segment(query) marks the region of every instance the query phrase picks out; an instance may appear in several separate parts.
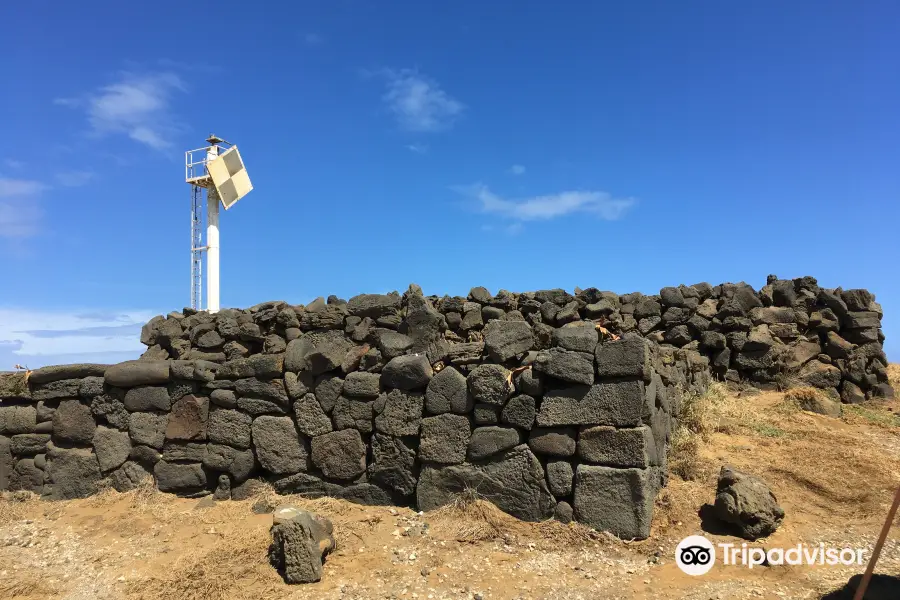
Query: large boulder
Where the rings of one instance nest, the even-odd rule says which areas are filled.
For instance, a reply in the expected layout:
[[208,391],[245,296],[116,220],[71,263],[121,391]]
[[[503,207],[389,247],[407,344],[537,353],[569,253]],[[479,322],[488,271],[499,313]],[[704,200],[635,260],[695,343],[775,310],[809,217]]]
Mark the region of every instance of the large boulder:
[[520,441],[520,434],[516,429],[508,427],[489,426],[476,428],[472,433],[468,446],[467,453],[469,461],[480,461],[519,445]]
[[66,443],[88,445],[91,441],[95,431],[96,425],[89,406],[77,400],[65,400],[60,403],[53,416],[53,438]]
[[764,482],[755,476],[724,466],[720,471],[714,508],[716,517],[731,526],[738,535],[746,539],[753,540],[771,535],[781,524],[785,515],[784,510],[778,504],[775,496]]
[[385,395],[383,407],[375,418],[375,427],[378,432],[396,436],[417,436],[422,418],[424,398],[420,392],[407,392],[395,388]]
[[534,397],[523,393],[512,397],[506,404],[503,409],[500,416],[501,422],[516,426],[525,430],[530,430],[533,426],[536,415],[536,401]]
[[[629,338],[612,341],[607,341],[597,346],[594,353],[598,375],[602,377],[639,377],[647,380],[650,370],[647,343],[641,338]],[[724,336],[722,342],[724,348]]]
[[261,379],[268,379],[281,377],[285,370],[286,354],[255,354],[249,357],[236,359],[225,363],[216,373],[216,379],[237,379],[255,377]]
[[353,397],[376,398],[381,392],[380,375],[376,373],[360,372],[350,372],[343,381],[343,393],[348,396]]
[[640,424],[645,400],[644,382],[637,380],[609,380],[590,386],[572,386],[567,388],[547,390],[541,403],[536,419],[536,424],[543,427],[566,425],[611,425],[619,427],[633,427]]
[[256,455],[262,467],[273,474],[288,474],[306,470],[308,457],[306,449],[291,418],[290,417],[260,416],[252,422],[252,440]]
[[105,427],[99,425],[94,433],[92,444],[101,470],[107,472],[119,467],[128,459],[131,449],[131,442],[128,433]]
[[170,412],[166,432],[166,439],[190,441],[207,441],[207,426],[209,411],[209,399],[204,397],[198,397],[188,394],[174,403]]
[[395,388],[403,390],[425,389],[433,376],[432,368],[424,354],[414,355],[398,356],[389,361],[382,370],[381,381],[385,388]]
[[547,375],[566,382],[590,385],[594,382],[594,355],[589,353],[569,351],[558,348],[553,348],[539,352],[534,362],[534,369]]
[[352,428],[364,433],[370,433],[373,431],[374,409],[375,401],[367,401],[356,399],[346,398],[341,395],[336,403],[332,412],[334,427],[337,430],[348,429]]
[[553,330],[552,337],[553,344],[566,350],[590,353],[593,353],[598,343],[598,335],[595,324],[591,322],[577,322],[566,326]]
[[254,471],[257,465],[253,451],[249,449],[241,450],[222,444],[215,444],[211,443],[206,445],[206,451],[202,459],[203,466],[212,470],[228,473],[235,484],[246,481]]
[[87,449],[51,448],[47,456],[47,469],[49,484],[44,489],[45,496],[53,500],[66,500],[87,497],[96,493],[99,489],[98,484],[102,477],[99,464],[94,453]]
[[168,420],[168,414],[160,414],[139,412],[137,413],[131,413],[129,419],[129,436],[134,444],[147,446],[160,450],[163,448]]
[[311,442],[311,454],[313,464],[321,470],[323,475],[331,479],[344,480],[353,479],[366,471],[366,445],[363,441],[359,431],[352,428],[328,433],[314,437]]
[[493,360],[501,363],[530,350],[534,344],[534,340],[531,327],[525,321],[498,320],[490,321],[484,328],[485,349]]
[[105,382],[111,386],[124,388],[148,385],[158,385],[168,383],[170,376],[170,369],[168,361],[135,360],[123,362],[109,367],[104,372]]
[[129,412],[158,410],[161,411],[169,411],[171,406],[171,400],[167,388],[158,386],[142,386],[129,389],[126,393],[124,399],[124,406]]
[[303,434],[310,437],[324,434],[329,432],[333,429],[331,420],[325,412],[314,394],[307,394],[295,401],[293,407],[297,425],[297,429]]
[[578,453],[582,460],[591,463],[622,468],[645,468],[658,463],[655,441],[651,429],[646,426],[634,428],[617,428],[609,426],[597,426],[584,429],[580,432],[578,443]]
[[421,432],[421,439],[419,449],[419,458],[423,461],[444,464],[456,464],[464,462],[467,448],[471,435],[471,427],[468,417],[461,415],[445,414],[435,416],[422,419]]
[[328,519],[293,507],[280,507],[274,514],[271,530],[272,540],[268,552],[269,561],[288,584],[312,583],[322,579],[322,567],[325,556],[335,549],[332,524]]
[[539,461],[525,445],[519,445],[483,465],[464,464],[439,467],[427,466],[422,469],[416,491],[418,507],[422,510],[432,510],[449,503],[458,495],[474,489],[481,498],[491,502],[505,512],[525,521],[540,521],[549,518],[553,512],[555,502],[548,489],[543,469]]
[[415,469],[416,451],[399,438],[377,433],[372,436],[371,444],[373,461],[368,470],[368,476],[371,481],[397,493],[402,496],[410,496],[415,490],[418,475]]
[[200,463],[174,463],[161,460],[154,467],[154,473],[156,484],[160,491],[188,495],[192,495],[202,491],[206,488],[207,481],[205,472]]
[[841,381],[841,373],[840,369],[832,365],[821,362],[817,360],[813,360],[804,365],[800,370],[797,376],[799,380],[813,387],[822,389],[839,387]]
[[397,294],[390,294],[386,295],[376,294],[361,294],[350,299],[347,305],[347,309],[350,315],[361,317],[368,317],[375,319],[394,314],[399,310],[401,303],[401,297]]
[[110,365],[103,364],[83,363],[78,364],[56,365],[43,367],[33,370],[30,374],[28,380],[33,385],[41,385],[55,381],[63,380],[80,379],[88,377],[102,377]]
[[37,423],[37,411],[35,406],[29,405],[14,405],[4,406],[0,405],[0,433],[5,435],[29,433],[33,432]]
[[494,364],[484,364],[478,366],[470,372],[467,378],[468,389],[475,402],[502,406],[507,400],[511,391],[510,380],[510,372],[502,366]]
[[532,430],[529,435],[528,444],[532,451],[541,455],[564,458],[574,455],[576,450],[576,445],[577,431],[573,428],[557,427],[555,428],[537,428]]
[[348,352],[354,344],[346,339],[342,331],[331,330],[323,332],[310,332],[290,342],[287,346],[284,362],[284,368],[288,371],[294,372],[307,371],[314,375],[325,373],[339,368]]
[[467,380],[459,371],[451,366],[440,371],[432,378],[427,387],[425,395],[425,409],[430,414],[440,414],[450,412],[462,414],[470,411],[474,401],[468,393]]
[[249,449],[251,444],[251,428],[252,418],[248,415],[236,410],[213,407],[209,414],[208,425],[207,429],[209,442],[228,445],[241,449]]

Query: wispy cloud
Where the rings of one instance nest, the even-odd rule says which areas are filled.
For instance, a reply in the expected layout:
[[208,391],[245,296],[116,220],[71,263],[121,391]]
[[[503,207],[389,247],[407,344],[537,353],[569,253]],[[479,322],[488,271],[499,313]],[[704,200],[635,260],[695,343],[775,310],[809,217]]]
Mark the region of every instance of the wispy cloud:
[[30,368],[62,362],[114,362],[138,357],[144,349],[139,340],[140,327],[155,314],[151,311],[141,310],[129,310],[105,312],[91,311],[47,311],[12,308],[0,308],[0,370],[11,368],[14,363],[27,364]]
[[3,161],[7,167],[11,169],[16,170],[22,169],[25,165],[25,163],[21,161],[12,159],[7,159]]
[[20,239],[34,236],[39,232],[43,215],[43,211],[37,203],[37,196],[48,187],[40,181],[8,178],[0,176],[0,238],[13,239]]
[[57,98],[54,102],[59,105],[83,110],[93,135],[123,134],[134,140],[157,150],[165,150],[173,145],[173,137],[181,129],[172,113],[171,105],[173,96],[177,93],[186,91],[185,85],[179,76],[172,72],[138,74],[125,72],[117,82],[101,87],[95,92],[82,97],[70,98]]
[[33,196],[48,188],[45,184],[35,180],[17,179],[0,176],[0,198]]
[[419,154],[424,154],[428,152],[428,146],[424,144],[409,144],[405,146],[411,152]]
[[60,185],[67,187],[79,187],[85,185],[95,178],[96,174],[92,171],[68,171],[55,174],[56,180]]
[[428,133],[442,131],[450,128],[465,110],[464,104],[447,93],[436,81],[409,69],[385,69],[378,72],[385,80],[387,88],[381,99],[403,128],[411,132]]
[[566,191],[554,194],[528,197],[519,199],[506,199],[492,192],[484,184],[477,184],[456,190],[476,200],[481,211],[518,222],[538,221],[549,220],[577,213],[589,214],[604,220],[618,220],[637,202],[632,198],[615,198],[606,192],[585,190],[573,191]]
[[516,175],[523,175],[526,171],[526,167],[522,165],[518,164],[513,164],[509,169],[509,173]]
[[322,44],[325,40],[321,34],[310,32],[307,33],[303,34],[303,39],[304,43],[310,46],[316,46]]

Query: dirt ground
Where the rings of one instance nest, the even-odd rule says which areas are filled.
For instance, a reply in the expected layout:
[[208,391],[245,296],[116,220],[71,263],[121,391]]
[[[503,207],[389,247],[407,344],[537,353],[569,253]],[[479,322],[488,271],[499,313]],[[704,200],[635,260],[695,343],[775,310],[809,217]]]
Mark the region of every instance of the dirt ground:
[[[864,548],[869,555],[900,479],[900,402],[847,408],[841,420],[800,411],[779,393],[733,394],[713,400],[705,416],[708,431],[693,449],[694,478],[686,481],[673,474],[657,501],[652,536],[646,541],[624,542],[577,525],[521,523],[483,502],[465,503],[424,514],[401,508],[359,506],[330,499],[308,500],[264,494],[248,501],[214,503],[174,498],[146,488],[123,495],[110,491],[88,499],[60,503],[0,500],[0,599],[65,599],[202,600],[267,598],[328,599],[538,599],[818,599],[846,584],[863,566],[761,566],[754,568],[718,565],[700,578],[683,574],[674,563],[674,548],[686,535],[704,534],[713,542],[743,543],[701,517],[703,505],[713,501],[718,470],[725,463],[758,475],[770,485],[787,514],[784,524],[773,536],[750,545],[766,548],[804,545]],[[338,550],[327,558],[322,582],[305,586],[286,586],[266,561],[271,514],[255,514],[253,507],[290,503],[324,514],[334,522]],[[877,572],[900,576],[900,518],[883,551]],[[883,597],[900,598],[900,587]]]

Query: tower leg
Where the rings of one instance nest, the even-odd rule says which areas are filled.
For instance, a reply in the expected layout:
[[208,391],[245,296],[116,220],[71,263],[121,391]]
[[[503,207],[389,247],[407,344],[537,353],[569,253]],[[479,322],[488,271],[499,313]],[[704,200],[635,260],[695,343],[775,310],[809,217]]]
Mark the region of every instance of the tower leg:
[[215,189],[210,189],[207,194],[207,308],[210,313],[216,313],[220,310],[219,265],[219,199]]

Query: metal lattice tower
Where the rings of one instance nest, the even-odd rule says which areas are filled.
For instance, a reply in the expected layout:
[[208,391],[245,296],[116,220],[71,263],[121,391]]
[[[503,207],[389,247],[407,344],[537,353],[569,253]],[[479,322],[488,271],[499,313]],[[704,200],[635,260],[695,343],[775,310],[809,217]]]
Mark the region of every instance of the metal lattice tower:
[[195,185],[191,185],[191,308],[199,311],[202,307],[202,257],[203,247],[201,247],[203,222],[202,207],[202,187]]

